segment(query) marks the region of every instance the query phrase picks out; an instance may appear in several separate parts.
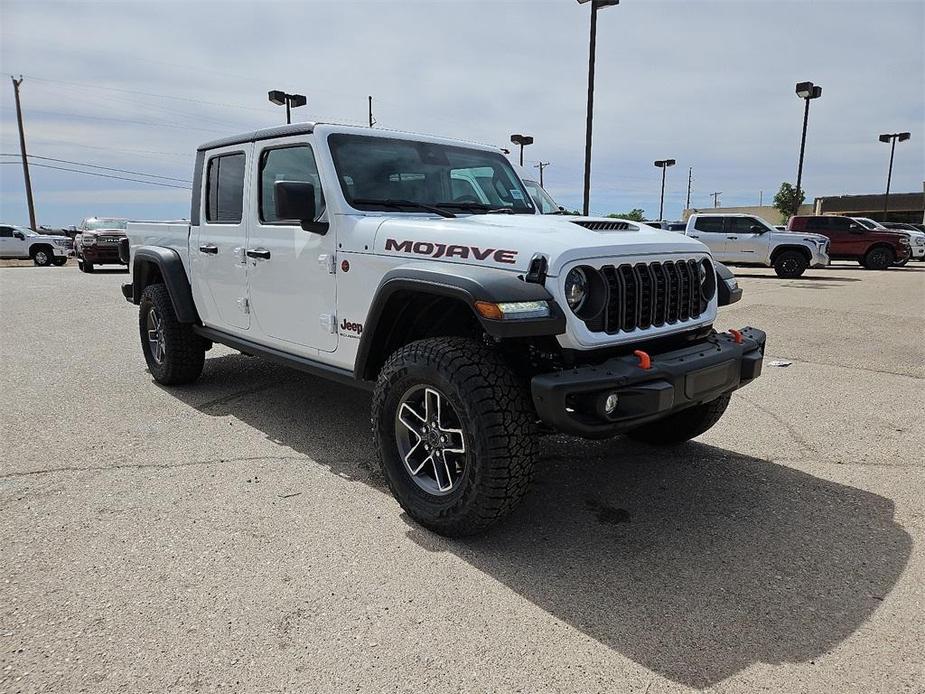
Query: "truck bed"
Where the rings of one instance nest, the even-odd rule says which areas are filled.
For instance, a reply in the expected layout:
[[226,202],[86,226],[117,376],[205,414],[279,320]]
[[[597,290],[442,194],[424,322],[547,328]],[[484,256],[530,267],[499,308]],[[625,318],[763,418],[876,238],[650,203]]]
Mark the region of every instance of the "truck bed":
[[129,240],[130,254],[134,258],[134,250],[140,246],[150,245],[171,248],[177,251],[180,255],[188,272],[188,259],[190,228],[189,222],[184,220],[176,221],[154,222],[132,222],[128,223],[126,232]]

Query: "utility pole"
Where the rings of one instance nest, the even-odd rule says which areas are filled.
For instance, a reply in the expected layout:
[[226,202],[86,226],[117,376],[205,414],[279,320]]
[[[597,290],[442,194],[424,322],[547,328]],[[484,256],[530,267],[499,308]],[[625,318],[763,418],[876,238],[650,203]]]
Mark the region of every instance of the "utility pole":
[[23,169],[24,178],[30,222],[30,228],[37,231],[37,227],[29,168],[28,163],[23,121],[20,100],[20,95],[19,88],[23,80],[22,76],[17,80],[11,76],[14,89],[17,117]]
[[372,106],[372,97],[371,94],[368,98],[368,117],[369,127],[372,128],[376,122],[373,117]]
[[534,168],[539,168],[539,183],[541,188],[544,187],[544,170],[551,162],[543,162],[541,161],[536,164]]
[[759,207],[763,206],[763,190],[762,190],[760,191],[759,192]]
[[719,207],[718,202],[718,196],[722,194],[722,192],[714,192],[709,195],[712,195],[714,200],[714,208],[718,208]]
[[686,204],[685,209],[690,209],[690,201],[692,182],[692,167],[689,167],[689,178],[688,182]]

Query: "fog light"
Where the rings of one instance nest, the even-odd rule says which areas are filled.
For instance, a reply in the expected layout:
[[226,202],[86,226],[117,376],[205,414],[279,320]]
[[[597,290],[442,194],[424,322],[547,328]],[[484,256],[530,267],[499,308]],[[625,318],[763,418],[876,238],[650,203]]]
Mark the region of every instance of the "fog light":
[[617,407],[619,402],[619,398],[617,393],[611,393],[607,395],[604,404],[604,410],[607,415],[612,415]]

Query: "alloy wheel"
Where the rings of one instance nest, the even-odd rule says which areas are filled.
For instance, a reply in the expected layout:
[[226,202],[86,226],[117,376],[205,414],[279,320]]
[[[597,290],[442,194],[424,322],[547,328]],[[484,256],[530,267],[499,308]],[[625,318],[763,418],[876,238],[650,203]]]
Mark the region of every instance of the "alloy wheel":
[[396,410],[395,423],[396,440],[401,458],[407,471],[417,486],[427,493],[437,496],[449,494],[457,488],[465,472],[466,452],[464,432],[457,412],[442,393],[433,387],[420,385],[408,390],[402,397]]
[[152,307],[149,311],[147,317],[147,332],[149,349],[153,360],[156,364],[160,365],[163,361],[166,354],[166,344],[162,321],[156,309]]

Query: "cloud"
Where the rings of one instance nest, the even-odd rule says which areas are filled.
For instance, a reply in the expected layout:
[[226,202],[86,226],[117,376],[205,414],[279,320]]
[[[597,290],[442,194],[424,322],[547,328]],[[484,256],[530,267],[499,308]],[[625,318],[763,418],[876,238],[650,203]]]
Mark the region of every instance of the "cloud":
[[[308,94],[309,106],[294,112],[295,118],[366,122],[367,95],[372,95],[378,125],[505,145],[512,131],[532,134],[537,142],[527,150],[528,167],[540,158],[553,163],[546,171],[547,189],[564,204],[575,208],[581,198],[587,63],[588,8],[568,0],[517,2],[345,2],[124,3],[52,2],[5,1],[0,7],[2,71],[25,75],[24,104],[33,153],[188,178],[196,144],[214,137],[281,123],[283,110],[266,102],[266,90],[279,88]],[[685,199],[688,167],[693,167],[693,205],[706,205],[711,191],[720,190],[729,205],[770,198],[782,180],[795,180],[803,106],[792,90],[795,82],[808,78],[823,86],[824,95],[812,105],[804,182],[810,195],[881,191],[889,152],[875,139],[880,131],[911,130],[913,141],[897,151],[893,190],[920,190],[925,163],[921,127],[925,119],[921,41],[925,4],[918,2],[645,1],[606,8],[599,16],[592,207],[599,213],[636,207],[657,210],[660,178],[651,161],[671,156],[679,163],[668,175],[667,215],[678,216]],[[114,189],[111,181],[88,182],[64,171],[36,173],[36,196],[51,223],[70,223],[83,212],[82,201],[50,198],[45,191]],[[0,91],[0,151],[19,152],[10,89]],[[186,214],[185,205],[171,197],[156,202],[150,195],[145,210],[168,217]],[[131,215],[131,200],[110,198],[99,213]],[[0,191],[21,191],[10,167],[0,167]],[[24,207],[4,195],[4,217],[24,218]]]

